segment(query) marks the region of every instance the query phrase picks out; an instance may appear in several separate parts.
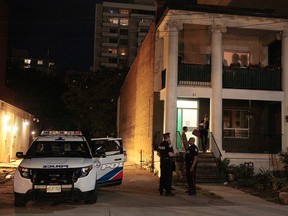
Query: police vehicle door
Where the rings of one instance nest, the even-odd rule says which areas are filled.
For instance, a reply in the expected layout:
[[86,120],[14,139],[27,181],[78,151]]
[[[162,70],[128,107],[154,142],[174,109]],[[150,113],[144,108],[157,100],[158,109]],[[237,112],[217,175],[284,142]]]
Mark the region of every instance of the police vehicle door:
[[104,186],[121,185],[123,176],[124,158],[123,149],[121,140],[118,140],[114,138],[111,139],[107,138],[106,139],[100,138],[91,138],[91,147],[93,156],[97,166],[97,184],[100,186]]

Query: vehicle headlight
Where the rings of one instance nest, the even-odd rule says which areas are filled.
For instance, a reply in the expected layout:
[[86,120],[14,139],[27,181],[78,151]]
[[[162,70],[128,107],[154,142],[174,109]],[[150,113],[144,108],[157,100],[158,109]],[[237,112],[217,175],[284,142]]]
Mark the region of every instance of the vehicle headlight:
[[89,165],[89,166],[81,168],[78,168],[76,171],[76,176],[79,178],[87,176],[93,168],[93,165]]
[[20,174],[23,178],[31,179],[32,175],[32,170],[31,169],[19,166],[18,165],[18,170]]

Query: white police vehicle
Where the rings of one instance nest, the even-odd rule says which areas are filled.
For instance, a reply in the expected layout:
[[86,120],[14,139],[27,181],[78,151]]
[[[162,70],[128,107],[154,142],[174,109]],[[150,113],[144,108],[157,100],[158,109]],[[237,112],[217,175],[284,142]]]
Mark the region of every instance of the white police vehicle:
[[87,203],[95,203],[97,200],[97,171],[96,164],[93,158],[87,141],[80,131],[43,131],[39,137],[34,140],[25,155],[21,152],[17,152],[16,156],[23,159],[16,170],[14,178],[14,206],[23,206],[29,200],[41,200],[62,201],[66,200],[75,201],[83,200]]
[[124,162],[128,161],[127,160],[127,156],[125,148],[123,147],[122,138],[103,137],[105,138],[92,138],[90,142],[90,147],[97,166],[97,186],[106,186],[119,185],[122,183],[123,175]]

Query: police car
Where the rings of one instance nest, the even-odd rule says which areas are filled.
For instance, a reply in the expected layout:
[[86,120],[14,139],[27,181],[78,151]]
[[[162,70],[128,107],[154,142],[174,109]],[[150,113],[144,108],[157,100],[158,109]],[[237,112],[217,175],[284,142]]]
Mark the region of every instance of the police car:
[[92,138],[90,142],[90,147],[97,166],[97,186],[106,186],[119,185],[122,183],[124,162],[128,161],[127,160],[127,156],[126,151],[122,143],[122,139],[120,138],[104,137],[106,138]]
[[[17,152],[16,156],[23,159],[15,172],[14,181],[14,206],[23,206],[29,200],[38,200],[42,199],[56,201],[62,201],[66,200],[75,201],[83,200],[87,203],[95,203],[97,200],[97,168],[87,141],[80,131],[43,131],[39,137],[34,140],[25,155],[21,152]],[[104,170],[108,168],[102,167]]]

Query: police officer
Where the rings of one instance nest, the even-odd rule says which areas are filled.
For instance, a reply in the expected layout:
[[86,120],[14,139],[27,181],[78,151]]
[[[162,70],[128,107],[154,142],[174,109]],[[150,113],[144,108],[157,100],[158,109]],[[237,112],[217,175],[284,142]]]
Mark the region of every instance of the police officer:
[[170,135],[170,133],[167,133],[163,134],[163,140],[158,147],[158,155],[160,158],[160,167],[161,173],[159,185],[159,189],[160,195],[163,195],[164,190],[164,188],[166,192],[165,196],[172,196],[176,195],[171,192],[172,179],[173,167],[173,158],[171,157],[174,157],[173,148],[170,144],[171,144]]
[[186,170],[186,174],[188,186],[189,189],[186,192],[190,195],[196,195],[196,172],[198,156],[198,148],[195,144],[195,138],[193,137],[192,136],[189,140],[189,146],[186,152],[185,159]]

